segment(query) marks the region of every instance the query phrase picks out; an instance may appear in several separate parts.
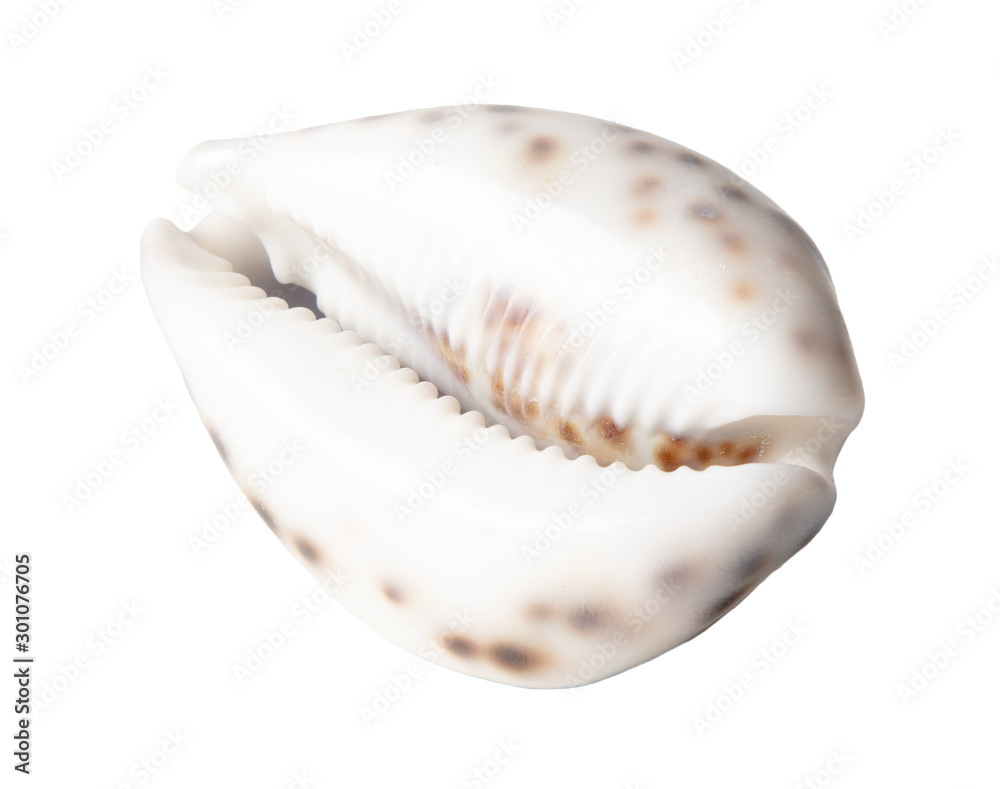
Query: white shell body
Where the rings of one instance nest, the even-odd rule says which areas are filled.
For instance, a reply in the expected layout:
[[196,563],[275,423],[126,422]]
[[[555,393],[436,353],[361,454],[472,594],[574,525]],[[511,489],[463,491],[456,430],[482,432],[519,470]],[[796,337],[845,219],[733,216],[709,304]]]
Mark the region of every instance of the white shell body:
[[[273,531],[320,578],[340,572],[339,601],[397,645],[458,671],[527,687],[565,687],[614,675],[684,642],[717,620],[816,534],[835,503],[832,464],[863,410],[860,380],[826,265],[805,233],[767,198],[707,158],[652,135],[593,118],[525,108],[485,106],[405,112],[279,135],[262,149],[238,140],[204,143],[189,154],[180,168],[180,183],[213,199],[214,214],[188,235],[159,219],[144,234],[142,270],[149,298],[200,413],[230,470]],[[265,293],[271,269],[276,280],[309,288],[326,319]]]

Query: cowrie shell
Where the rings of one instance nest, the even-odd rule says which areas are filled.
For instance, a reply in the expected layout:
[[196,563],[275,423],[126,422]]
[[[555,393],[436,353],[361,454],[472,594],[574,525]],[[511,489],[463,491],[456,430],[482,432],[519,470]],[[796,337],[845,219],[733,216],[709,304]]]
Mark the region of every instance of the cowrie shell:
[[654,135],[594,118],[520,107],[482,106],[412,111],[280,134],[267,143],[235,140],[207,142],[188,153],[179,170],[181,184],[212,199],[213,213],[188,234],[163,219],[149,224],[142,241],[142,273],[149,301],[220,454],[268,527],[357,617],[400,646],[457,671],[525,687],[564,687],[602,679],[650,659],[691,638],[723,616],[816,534],[834,507],[833,464],[863,409],[861,382],[827,267],[805,232],[768,198],[710,159]]

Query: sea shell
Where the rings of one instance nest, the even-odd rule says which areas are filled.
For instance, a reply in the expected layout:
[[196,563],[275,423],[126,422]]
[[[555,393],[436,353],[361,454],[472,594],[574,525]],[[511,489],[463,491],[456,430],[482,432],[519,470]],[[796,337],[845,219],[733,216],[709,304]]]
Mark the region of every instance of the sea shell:
[[[142,275],[152,307],[219,453],[265,523],[357,617],[402,648],[461,672],[525,687],[566,687],[602,679],[650,659],[693,637],[724,615],[816,534],[834,507],[833,464],[863,405],[861,382],[827,267],[805,232],[765,196],[707,157],[645,132],[590,117],[510,106],[464,106],[398,113],[255,139],[206,142],[189,152],[178,173],[181,184],[212,200],[213,213],[188,234],[163,219],[149,224],[142,241]],[[294,304],[308,288],[325,317],[266,293],[276,280]]]

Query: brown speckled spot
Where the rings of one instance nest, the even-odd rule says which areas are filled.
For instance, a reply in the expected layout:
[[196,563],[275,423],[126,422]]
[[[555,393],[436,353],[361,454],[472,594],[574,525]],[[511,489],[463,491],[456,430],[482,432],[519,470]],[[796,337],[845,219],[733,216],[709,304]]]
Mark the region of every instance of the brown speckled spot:
[[555,155],[557,148],[556,141],[550,137],[539,136],[531,139],[529,143],[528,153],[528,157],[535,161],[544,161],[550,159]]
[[383,582],[380,588],[384,596],[391,602],[398,604],[403,602],[404,597],[399,587],[389,582]]
[[656,147],[649,143],[641,140],[634,140],[628,144],[628,150],[630,153],[642,155],[648,155],[653,153],[657,150]]
[[577,429],[573,424],[566,420],[560,420],[558,427],[559,436],[564,440],[575,445],[582,445],[581,437]]
[[550,618],[552,614],[552,608],[546,603],[539,602],[529,605],[525,612],[528,617],[532,619],[543,620]]
[[229,460],[227,450],[219,435],[213,428],[206,426],[209,435],[222,461],[228,466]]
[[654,459],[657,465],[662,471],[669,472],[676,470],[685,463],[685,449],[688,439],[684,438],[676,438],[668,434],[664,434],[659,444],[654,451]]
[[540,416],[540,406],[538,400],[533,400],[528,403],[526,410],[526,414],[529,418],[534,419],[538,419]]
[[704,164],[704,160],[700,157],[690,152],[685,151],[677,154],[676,158],[682,163],[691,166],[699,167]]
[[691,214],[697,218],[708,221],[716,221],[719,217],[719,212],[717,207],[710,203],[702,201],[693,204],[690,209]]
[[733,296],[740,301],[751,301],[756,294],[756,288],[754,284],[747,280],[737,280],[732,287]]
[[657,218],[656,212],[649,208],[644,207],[637,210],[633,215],[633,221],[635,224],[640,226],[647,225],[654,223]]
[[453,654],[459,657],[474,657],[478,651],[477,645],[472,641],[466,637],[459,635],[449,633],[440,638],[440,642],[444,648]]
[[817,350],[822,344],[820,339],[815,332],[807,328],[800,328],[793,333],[793,338],[799,350],[805,354],[811,354]]
[[747,580],[757,577],[758,573],[764,568],[768,558],[768,553],[761,551],[751,551],[742,558],[735,574],[743,580]]
[[633,189],[634,192],[641,195],[660,190],[663,188],[663,183],[658,177],[650,175],[639,177],[635,182]]
[[706,621],[714,621],[730,611],[749,594],[757,583],[753,582],[747,584],[743,584],[732,591],[720,597],[711,604],[706,611],[704,617]]
[[760,445],[747,445],[740,449],[737,455],[737,458],[740,463],[744,463],[758,456],[761,450]]
[[738,256],[746,253],[748,248],[743,238],[734,233],[725,233],[720,236],[720,240],[730,253]]
[[616,445],[626,444],[628,437],[628,428],[622,428],[609,416],[605,416],[596,420],[594,424],[594,429],[598,436],[603,440]]
[[305,560],[310,563],[317,563],[319,560],[319,553],[317,548],[309,541],[305,538],[301,537],[296,537],[293,542],[296,549]]
[[250,504],[258,515],[261,518],[271,531],[277,534],[279,530],[271,513],[267,506],[257,499],[248,497]]
[[581,632],[592,632],[608,624],[611,619],[611,614],[606,608],[596,605],[585,604],[572,608],[567,614],[567,621],[572,628]]
[[744,203],[748,202],[748,197],[744,192],[736,187],[724,184],[719,187],[719,192],[727,199],[739,203]]
[[694,453],[697,461],[701,465],[706,466],[713,460],[713,453],[710,446],[702,444],[697,446]]
[[541,654],[527,647],[506,643],[494,645],[490,651],[491,658],[504,667],[513,671],[529,671],[539,667],[544,662]]

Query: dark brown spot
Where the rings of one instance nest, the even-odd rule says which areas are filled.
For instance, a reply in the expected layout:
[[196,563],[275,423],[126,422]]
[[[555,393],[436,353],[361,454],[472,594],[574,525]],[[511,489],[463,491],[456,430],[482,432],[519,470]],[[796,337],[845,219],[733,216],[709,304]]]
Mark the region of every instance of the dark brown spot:
[[665,433],[654,452],[654,459],[658,467],[662,470],[668,472],[674,471],[685,463],[687,438],[677,438]]
[[739,203],[744,203],[748,202],[748,197],[744,192],[736,187],[724,184],[719,187],[719,192],[727,199]]
[[802,227],[782,211],[773,209],[767,212],[769,216],[791,236],[793,240],[808,249],[814,254],[822,260],[819,252],[815,244]]
[[616,445],[625,443],[628,430],[619,427],[612,417],[606,416],[598,419],[594,424],[594,429],[598,436],[605,441]]
[[634,140],[628,144],[628,151],[634,154],[645,155],[654,153],[657,150],[656,147],[647,142],[640,140]]
[[761,551],[752,551],[742,558],[736,571],[735,575],[745,581],[756,577],[764,567],[768,558],[768,554]]
[[581,445],[582,443],[579,432],[573,424],[566,420],[560,420],[558,427],[559,436],[564,440],[575,445]]
[[716,221],[719,217],[719,212],[717,207],[710,203],[702,201],[695,203],[690,207],[690,211],[693,216],[708,221]]
[[741,448],[737,456],[740,463],[744,463],[759,455],[761,449],[760,445],[752,444],[754,445],[748,445]]
[[492,647],[489,654],[497,663],[513,671],[529,671],[539,667],[544,662],[540,653],[523,646],[501,643]]
[[633,189],[636,194],[646,194],[653,191],[660,190],[664,187],[660,179],[651,175],[643,176],[636,180]]
[[229,459],[227,450],[218,433],[212,428],[206,426],[209,435],[222,461],[228,466]]
[[604,626],[610,622],[611,616],[607,609],[596,605],[589,605],[586,604],[572,608],[567,615],[567,621],[572,628],[581,632],[591,632]]
[[685,151],[677,154],[676,158],[682,163],[691,166],[701,166],[704,164],[704,160],[700,157],[690,152]]
[[543,161],[553,157],[557,149],[556,141],[549,137],[534,137],[529,143],[528,155],[530,159],[537,161]]
[[309,541],[305,538],[301,537],[294,538],[294,546],[301,556],[308,562],[313,563],[317,563],[319,559],[319,553],[316,547]]
[[698,462],[703,465],[708,465],[713,458],[713,453],[711,448],[707,445],[698,445],[695,450],[695,457]]
[[734,447],[734,442],[730,441],[725,441],[718,446],[716,450],[717,456],[720,458],[726,458],[731,459]]
[[271,513],[267,506],[258,500],[249,498],[251,505],[258,515],[261,518],[271,531],[277,534],[279,530]]
[[743,599],[747,596],[757,583],[750,583],[744,584],[716,600],[707,610],[705,614],[705,619],[709,621],[717,619],[730,611]]
[[450,652],[460,657],[473,657],[478,651],[478,647],[474,642],[464,636],[453,634],[446,634],[440,638],[441,645]]
[[383,582],[381,585],[381,590],[384,596],[391,602],[398,604],[403,601],[404,597],[399,587],[389,582]]

